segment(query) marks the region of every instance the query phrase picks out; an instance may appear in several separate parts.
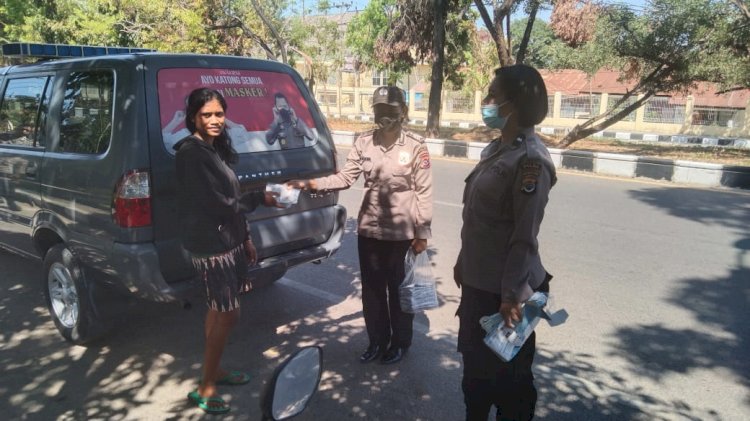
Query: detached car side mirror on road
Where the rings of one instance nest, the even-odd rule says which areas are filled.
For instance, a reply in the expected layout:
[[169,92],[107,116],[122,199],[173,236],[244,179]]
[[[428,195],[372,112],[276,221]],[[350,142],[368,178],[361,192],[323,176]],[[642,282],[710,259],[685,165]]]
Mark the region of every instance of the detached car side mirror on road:
[[317,346],[310,346],[301,349],[286,359],[275,371],[271,380],[267,385],[261,403],[261,407],[264,421],[269,420],[277,421],[289,419],[297,415],[303,411],[314,394],[318,387],[322,372],[322,349]]

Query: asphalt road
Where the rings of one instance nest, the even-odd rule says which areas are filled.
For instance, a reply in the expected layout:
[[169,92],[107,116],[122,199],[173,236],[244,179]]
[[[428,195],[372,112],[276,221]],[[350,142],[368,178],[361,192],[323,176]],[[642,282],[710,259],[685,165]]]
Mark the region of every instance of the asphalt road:
[[[604,178],[565,171],[552,193],[540,240],[546,266],[555,276],[552,286],[557,304],[571,314],[566,324],[553,328],[540,323],[535,371],[540,395],[537,412],[539,420],[750,420],[750,246],[750,193],[689,188],[668,184]],[[226,350],[225,366],[250,371],[254,376],[249,385],[221,390],[234,409],[225,419],[259,419],[259,397],[265,381],[281,358],[309,343],[323,346],[325,371],[318,394],[300,420],[462,420],[460,355],[455,352],[457,321],[454,316],[460,294],[450,276],[458,248],[463,180],[474,164],[467,161],[434,159],[435,213],[430,251],[442,306],[416,317],[414,344],[406,359],[396,366],[357,363],[356,357],[367,344],[361,310],[354,220],[361,196],[360,183],[339,197],[350,213],[344,245],[337,255],[320,265],[308,265],[289,271],[285,278],[244,298],[242,319]],[[42,304],[39,264],[0,251],[0,366],[0,413],[6,419],[199,419],[206,417],[184,398],[196,385],[201,358],[203,306],[198,302],[189,312],[173,305],[129,301],[117,321],[117,329],[101,342],[87,347],[70,346],[60,339]]]

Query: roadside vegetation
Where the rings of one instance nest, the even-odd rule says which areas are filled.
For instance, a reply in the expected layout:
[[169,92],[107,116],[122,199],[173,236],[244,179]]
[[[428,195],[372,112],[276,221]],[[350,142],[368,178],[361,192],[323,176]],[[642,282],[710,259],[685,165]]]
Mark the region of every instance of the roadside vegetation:
[[[429,83],[426,132],[433,137],[445,137],[451,131],[440,126],[442,88],[471,92],[486,89],[495,67],[525,63],[541,69],[578,69],[591,77],[603,68],[618,71],[620,81],[632,87],[601,114],[575,125],[557,144],[567,148],[616,123],[657,95],[686,93],[699,82],[712,82],[722,93],[750,89],[750,10],[747,0],[650,0],[641,6],[610,0],[370,0],[354,16],[341,13],[356,11],[352,0],[222,0],[68,0],[46,1],[6,0],[0,4],[0,40],[92,45],[115,45],[156,49],[160,51],[234,55],[278,60],[298,68],[312,91],[321,83],[342,83],[343,73],[354,73],[355,85],[377,72],[379,85],[386,76],[389,84],[404,86],[404,81],[416,78],[415,65],[430,62],[430,74],[419,76]],[[549,11],[549,23],[536,17]],[[12,62],[0,57],[4,65]]]

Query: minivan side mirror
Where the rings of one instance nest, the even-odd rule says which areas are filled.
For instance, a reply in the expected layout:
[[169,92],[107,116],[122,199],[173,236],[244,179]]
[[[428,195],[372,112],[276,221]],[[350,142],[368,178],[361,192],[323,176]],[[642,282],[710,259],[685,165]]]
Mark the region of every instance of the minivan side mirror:
[[289,357],[277,367],[271,380],[267,385],[260,403],[263,415],[263,420],[281,421],[291,418],[302,412],[318,387],[322,372],[322,349],[317,346],[308,346],[299,350]]

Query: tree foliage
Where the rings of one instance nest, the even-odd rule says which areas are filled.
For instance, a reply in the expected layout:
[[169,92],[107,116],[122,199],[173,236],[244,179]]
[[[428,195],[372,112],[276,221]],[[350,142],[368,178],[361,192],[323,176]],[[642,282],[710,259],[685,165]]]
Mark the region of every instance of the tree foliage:
[[[563,139],[560,146],[567,146],[574,142],[609,126],[644,104],[650,97],[661,92],[685,92],[695,86],[696,81],[712,81],[727,87],[748,85],[749,58],[747,53],[749,34],[743,16],[728,1],[714,0],[653,0],[645,14],[638,15],[623,6],[611,6],[606,9],[592,39],[583,46],[591,44],[591,51],[609,58],[603,63],[620,70],[623,79],[635,82],[635,87],[618,101],[612,109],[577,126]],[[623,108],[634,96],[639,98]]]
[[[263,55],[274,58],[278,55],[278,48],[263,48],[263,45],[274,45],[269,29],[259,18],[257,13],[246,0],[224,0],[219,2],[210,0],[66,0],[49,1],[6,0],[0,8],[0,38],[5,42],[19,41],[95,45],[135,46],[169,52],[187,52],[244,55]],[[286,2],[273,0],[254,0],[261,6],[272,23],[281,27],[282,15]]]
[[550,25],[556,36],[572,47],[581,45],[591,40],[594,34],[597,18],[601,11],[601,7],[591,0],[556,0],[550,19]]
[[373,53],[377,61],[400,70],[407,70],[422,62],[432,62],[431,89],[429,97],[427,130],[429,135],[436,136],[438,132],[442,84],[446,78],[455,86],[462,86],[464,74],[458,70],[466,63],[469,51],[465,48],[469,43],[474,26],[473,22],[474,18],[469,8],[471,0],[398,0],[384,32],[375,40]]
[[344,61],[344,43],[338,32],[338,23],[323,16],[303,18],[298,16],[290,18],[288,22],[288,36],[289,48],[293,52],[290,64],[295,64],[298,56],[304,64],[303,74],[312,90],[317,81],[326,81],[330,75],[340,69]]
[[[434,28],[437,9],[434,5],[434,0],[402,0],[397,2],[396,10],[386,31],[376,40],[374,53],[377,60],[384,63],[396,63],[409,69],[421,62],[431,62],[435,59],[434,42]],[[461,86],[463,82],[463,75],[459,70],[466,62],[471,52],[465,48],[470,42],[475,26],[473,21],[476,17],[469,8],[471,0],[447,0],[445,4],[445,27],[446,37],[444,49],[445,57],[444,76],[455,86]]]
[[396,12],[396,0],[371,0],[365,8],[349,22],[346,34],[346,44],[353,54],[359,65],[380,70],[388,68],[396,72],[406,70],[409,66],[398,63],[387,64],[378,60],[375,53],[375,48],[377,40],[383,37],[387,31],[390,23]]

